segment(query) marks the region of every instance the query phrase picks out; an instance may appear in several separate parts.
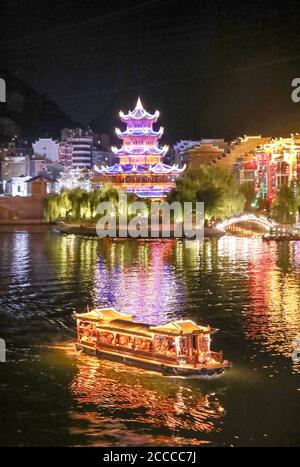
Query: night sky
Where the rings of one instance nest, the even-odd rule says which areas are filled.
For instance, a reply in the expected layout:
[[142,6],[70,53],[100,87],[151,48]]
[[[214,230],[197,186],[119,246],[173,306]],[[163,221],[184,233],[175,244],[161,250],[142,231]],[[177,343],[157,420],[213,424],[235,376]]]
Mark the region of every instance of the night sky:
[[166,141],[172,143],[181,138],[220,137],[230,138],[246,134],[284,135],[300,130],[300,105],[291,102],[291,81],[300,75],[300,13],[299,2],[286,0],[279,6],[270,1],[242,1],[234,3],[228,1],[170,0],[137,1],[93,0],[84,2],[60,1],[9,0],[1,2],[1,65],[39,91],[45,93],[76,121],[86,125],[90,124],[99,132],[113,132],[115,126],[119,125],[117,114],[120,108],[126,111],[134,105],[139,94],[149,111],[161,109],[161,122],[166,128]]

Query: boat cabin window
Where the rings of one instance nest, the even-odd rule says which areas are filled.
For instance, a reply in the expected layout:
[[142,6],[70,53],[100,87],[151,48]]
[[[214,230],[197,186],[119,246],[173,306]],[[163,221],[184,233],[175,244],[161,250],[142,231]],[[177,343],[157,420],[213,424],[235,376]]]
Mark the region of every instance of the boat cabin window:
[[139,337],[135,338],[135,350],[138,351],[148,353],[152,353],[153,351],[153,343],[151,340],[144,338],[137,338]]
[[96,336],[96,325],[93,323],[88,322],[84,321],[80,321],[79,324],[79,334],[81,335],[92,336]]
[[117,333],[115,337],[115,346],[123,347],[124,348],[133,349],[134,345],[134,338],[131,336],[118,333]]
[[176,348],[175,339],[173,338],[161,336],[156,336],[155,339],[155,353],[159,355],[167,356],[169,358],[176,358]]
[[95,323],[93,323],[86,321],[79,321],[78,326],[78,337],[81,342],[84,342],[96,346],[97,336],[96,326]]
[[200,342],[201,346],[201,348],[200,346],[202,352],[209,352],[210,350],[210,336],[208,335],[204,336],[203,336]]
[[189,356],[189,337],[181,337],[179,338],[178,355],[181,356]]
[[114,334],[109,332],[100,332],[99,335],[99,340],[100,344],[108,345],[113,346],[114,346]]

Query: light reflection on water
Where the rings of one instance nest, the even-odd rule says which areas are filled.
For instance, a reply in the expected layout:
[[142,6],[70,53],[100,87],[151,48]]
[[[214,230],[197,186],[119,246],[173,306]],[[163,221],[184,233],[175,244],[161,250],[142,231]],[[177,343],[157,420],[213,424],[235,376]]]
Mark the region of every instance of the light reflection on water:
[[[78,371],[71,385],[71,391],[77,404],[83,411],[71,411],[70,415],[73,422],[72,433],[77,434],[84,434],[90,438],[89,444],[94,444],[96,428],[102,443],[105,438],[110,443],[121,445],[159,445],[171,437],[174,445],[191,444],[209,444],[209,434],[220,431],[224,410],[215,393],[201,390],[201,386],[194,390],[192,385],[184,381],[169,380],[157,374],[108,362],[100,362],[95,358],[77,354]],[[181,437],[176,434],[184,433],[185,437]],[[114,421],[112,427],[110,423],[112,416]],[[70,350],[69,355],[74,356]]]
[[[181,241],[104,241],[45,233],[24,233],[0,233],[0,336],[7,339],[9,349],[8,364],[0,366],[0,413],[1,419],[0,444],[51,445],[160,445],[206,444],[227,445],[299,445],[300,396],[300,365],[291,360],[293,338],[300,336],[300,242],[264,243],[259,239],[225,237],[188,248]],[[96,360],[76,353],[70,345],[64,345],[75,337],[72,311],[84,311],[86,306],[112,306],[121,311],[133,313],[140,320],[154,324],[180,318],[193,319],[201,324],[209,324],[222,330],[213,340],[213,348],[224,350],[225,357],[233,361],[234,367],[228,375],[216,382],[171,380],[135,369]],[[28,430],[29,419],[36,426],[36,430]],[[42,415],[36,403],[43,406]],[[64,349],[57,349],[59,341]]]

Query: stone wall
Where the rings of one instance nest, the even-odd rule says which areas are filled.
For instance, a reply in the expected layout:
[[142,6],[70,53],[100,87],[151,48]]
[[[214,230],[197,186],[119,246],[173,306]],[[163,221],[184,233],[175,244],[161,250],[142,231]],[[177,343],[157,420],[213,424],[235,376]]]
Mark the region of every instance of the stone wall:
[[43,203],[42,199],[35,198],[31,197],[0,197],[0,222],[8,221],[17,222],[18,220],[23,221],[27,220],[38,221],[44,221],[43,208]]

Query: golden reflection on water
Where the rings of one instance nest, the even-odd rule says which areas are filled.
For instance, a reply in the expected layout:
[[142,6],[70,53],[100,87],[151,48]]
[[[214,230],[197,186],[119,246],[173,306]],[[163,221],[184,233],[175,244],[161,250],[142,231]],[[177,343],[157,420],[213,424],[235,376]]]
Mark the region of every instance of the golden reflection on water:
[[[83,429],[85,434],[91,433],[91,442],[93,446],[98,432],[100,445],[105,440],[113,444],[117,443],[123,445],[159,445],[167,440],[170,445],[188,444],[192,445],[209,443],[208,435],[220,431],[225,411],[215,393],[201,390],[199,382],[194,385],[181,380],[169,379],[156,374],[106,361],[99,361],[97,358],[79,354],[74,355],[73,350],[68,350],[69,356],[76,359],[77,371],[70,388],[71,393],[76,403],[76,411],[69,413],[73,421],[72,434],[80,434]],[[113,420],[113,427],[109,425]],[[127,434],[124,439],[124,430]]]
[[[266,244],[259,254],[254,250],[248,263],[248,285],[251,298],[251,308],[246,317],[246,321],[244,325],[246,336],[252,340],[261,342],[265,350],[271,351],[273,355],[280,354],[290,358],[292,350],[292,340],[300,334],[300,312],[299,275],[300,271],[294,261],[296,257],[293,243],[287,243],[284,245]],[[285,257],[285,264],[280,264],[282,253]]]

